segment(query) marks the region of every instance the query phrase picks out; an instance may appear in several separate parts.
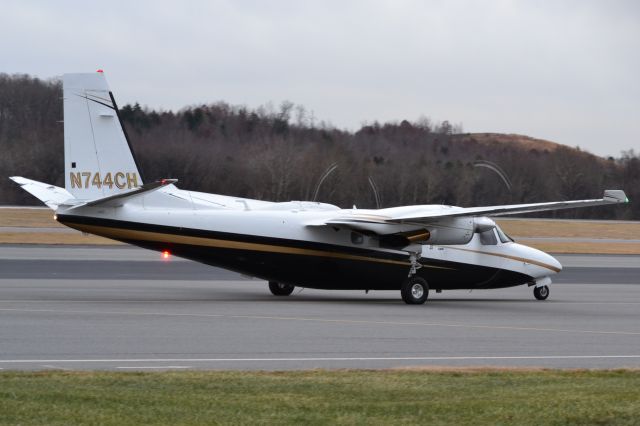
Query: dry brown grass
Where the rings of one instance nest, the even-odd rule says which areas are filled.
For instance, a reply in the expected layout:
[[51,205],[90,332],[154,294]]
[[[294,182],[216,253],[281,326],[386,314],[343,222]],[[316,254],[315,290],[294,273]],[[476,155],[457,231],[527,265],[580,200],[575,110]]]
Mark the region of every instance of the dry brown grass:
[[468,139],[473,139],[482,144],[508,144],[519,145],[528,150],[535,149],[541,151],[547,150],[547,151],[552,152],[559,148],[561,145],[557,143],[546,140],[534,138],[528,136],[516,134],[483,133],[482,133],[474,133],[467,135],[461,135],[457,138]]
[[561,242],[533,240],[523,239],[517,239],[517,242],[546,252],[568,254],[615,254],[640,255],[640,243],[602,243],[580,242]]
[[94,235],[84,235],[80,232],[66,233],[28,232],[30,233],[20,232],[4,232],[0,234],[0,244],[52,244],[75,245],[118,245],[122,243]]
[[49,209],[28,209],[12,208],[4,209],[0,209],[0,227],[64,227],[53,219],[54,212]]
[[617,239],[640,240],[640,222],[635,223],[623,222],[618,223],[612,222],[588,221],[574,221],[560,220],[554,221],[530,219],[519,219],[501,220],[495,220],[506,233],[515,237],[542,237],[565,238],[600,238]]
[[[536,367],[528,366],[524,367],[514,366],[470,366],[426,365],[417,365],[415,366],[405,366],[393,367],[387,370],[390,371],[428,372],[441,373],[466,373],[470,374],[487,373],[502,373],[507,372],[526,373],[550,371],[553,369],[545,367]],[[577,368],[572,371],[587,371],[584,369],[579,369]],[[567,369],[564,371],[570,371],[573,369]]]

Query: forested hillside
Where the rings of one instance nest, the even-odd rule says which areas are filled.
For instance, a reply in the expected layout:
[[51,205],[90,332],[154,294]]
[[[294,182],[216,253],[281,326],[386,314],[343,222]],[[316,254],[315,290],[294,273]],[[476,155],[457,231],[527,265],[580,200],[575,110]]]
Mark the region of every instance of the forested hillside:
[[[425,118],[417,122],[373,123],[353,132],[337,129],[317,121],[301,107],[286,102],[276,107],[247,108],[220,103],[189,107],[179,111],[157,111],[141,108],[138,104],[121,106],[122,117],[145,179],[178,178],[180,188],[277,201],[313,199],[322,175],[335,165],[318,190],[317,199],[344,207],[372,208],[411,204],[445,203],[463,206],[589,198],[599,198],[605,188],[624,188],[633,203],[624,207],[577,210],[555,214],[564,217],[640,219],[640,197],[640,156],[631,151],[606,159],[569,147],[518,135],[466,134],[448,122],[434,123]],[[37,200],[22,191],[6,177],[16,175],[63,186],[63,137],[61,87],[60,81],[43,81],[31,77],[0,74],[0,204],[38,204]],[[372,188],[377,187],[378,201]]]

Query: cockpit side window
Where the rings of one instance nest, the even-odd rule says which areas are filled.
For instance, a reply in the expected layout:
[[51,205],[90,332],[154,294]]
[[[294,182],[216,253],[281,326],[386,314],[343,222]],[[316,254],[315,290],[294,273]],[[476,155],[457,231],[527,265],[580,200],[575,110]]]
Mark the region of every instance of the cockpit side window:
[[486,231],[484,231],[479,233],[480,237],[480,240],[481,244],[486,245],[497,245],[497,240],[496,235],[493,230],[494,229],[490,229]]
[[496,226],[496,231],[501,242],[504,243],[513,242],[514,240],[512,239],[503,232],[500,227]]

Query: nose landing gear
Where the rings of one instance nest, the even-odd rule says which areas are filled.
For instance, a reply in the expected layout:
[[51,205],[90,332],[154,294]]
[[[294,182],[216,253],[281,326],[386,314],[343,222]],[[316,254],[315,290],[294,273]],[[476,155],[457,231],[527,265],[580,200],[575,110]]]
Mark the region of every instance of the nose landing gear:
[[546,300],[548,297],[550,292],[548,286],[544,285],[539,287],[534,287],[534,292],[533,290],[534,295],[537,300]]

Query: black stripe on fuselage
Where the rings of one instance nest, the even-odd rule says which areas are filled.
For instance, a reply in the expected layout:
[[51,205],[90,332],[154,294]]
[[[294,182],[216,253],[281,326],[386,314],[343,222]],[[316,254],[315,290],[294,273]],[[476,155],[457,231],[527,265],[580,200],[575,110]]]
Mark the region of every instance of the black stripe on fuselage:
[[[268,280],[278,281],[304,287],[327,289],[389,289],[398,289],[407,276],[409,265],[406,254],[384,252],[361,248],[306,241],[204,230],[79,216],[58,215],[58,221],[72,227],[76,224],[80,230],[83,225],[98,226],[110,229],[151,232],[168,236],[167,241],[152,241],[135,238],[116,238],[123,242],[158,251],[167,250],[178,256]],[[461,289],[506,287],[520,284],[530,281],[530,277],[513,272],[487,267],[454,262],[423,259],[427,266],[418,270],[418,274],[427,280],[432,289]],[[313,255],[303,255],[278,251],[242,249],[171,242],[171,235],[221,240],[233,243],[239,242],[313,251]]]
[[152,232],[164,234],[216,239],[236,242],[264,244],[278,246],[334,252],[400,261],[405,261],[408,268],[408,254],[402,253],[385,252],[377,250],[310,241],[288,239],[247,234],[241,234],[163,225],[116,220],[82,216],[64,215],[57,215],[57,220],[65,225],[73,227],[74,224],[99,226],[110,228]]

